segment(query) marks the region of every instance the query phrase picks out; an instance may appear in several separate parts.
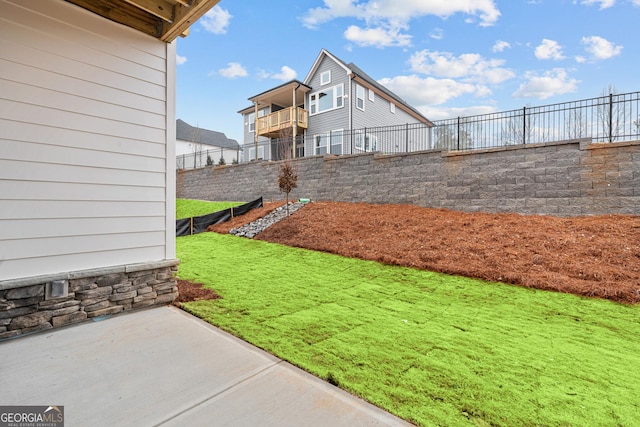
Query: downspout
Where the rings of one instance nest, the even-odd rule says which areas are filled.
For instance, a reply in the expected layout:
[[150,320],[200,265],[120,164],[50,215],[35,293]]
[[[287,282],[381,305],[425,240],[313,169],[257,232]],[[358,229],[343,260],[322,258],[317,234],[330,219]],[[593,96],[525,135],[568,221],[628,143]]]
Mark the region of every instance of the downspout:
[[255,155],[254,160],[258,160],[258,100],[254,101],[254,139]]
[[296,157],[297,130],[298,122],[297,96],[297,90],[300,86],[299,83],[295,89],[294,87],[293,94],[294,120],[293,125],[293,129],[292,136],[293,134],[292,145],[292,158]]
[[352,102],[353,95],[352,90],[352,82],[356,75],[356,74],[352,72],[349,81],[349,98],[348,96],[349,104],[349,109],[348,113],[349,117],[350,150],[350,154],[354,154],[354,144],[353,125]]

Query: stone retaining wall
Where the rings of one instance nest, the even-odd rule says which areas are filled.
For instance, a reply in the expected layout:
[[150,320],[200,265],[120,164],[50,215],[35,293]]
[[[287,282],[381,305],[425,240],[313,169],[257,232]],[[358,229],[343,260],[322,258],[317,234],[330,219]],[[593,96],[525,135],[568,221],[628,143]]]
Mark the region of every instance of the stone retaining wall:
[[[92,270],[45,277],[0,281],[0,340],[28,333],[64,326],[100,316],[109,315],[156,305],[170,304],[176,299],[178,290],[175,275],[179,261],[175,260],[149,264],[140,264],[96,270]],[[68,293],[65,297],[46,299],[47,284],[60,279],[68,286]]]
[[[620,143],[591,144],[589,139],[541,144],[523,145],[463,152],[428,151],[390,155],[368,153],[359,155],[334,156],[330,155],[310,157],[292,160],[298,179],[298,188],[292,192],[291,198],[309,198],[315,201],[330,201],[414,204],[420,206],[464,211],[511,212],[526,214],[550,214],[568,216],[606,214],[640,214],[640,141]],[[280,162],[257,161],[246,164],[200,168],[177,173],[177,197],[218,201],[226,200],[245,201],[262,196],[267,200],[283,200],[284,194],[279,191],[277,180]]]

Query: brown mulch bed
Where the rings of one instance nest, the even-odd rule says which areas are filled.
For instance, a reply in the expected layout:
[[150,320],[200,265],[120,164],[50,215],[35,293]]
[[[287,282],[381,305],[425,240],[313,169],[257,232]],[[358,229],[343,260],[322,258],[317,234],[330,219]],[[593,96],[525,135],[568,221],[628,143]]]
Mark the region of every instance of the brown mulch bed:
[[174,300],[173,304],[180,307],[181,303],[202,300],[220,299],[221,297],[214,291],[210,289],[204,288],[202,284],[192,282],[185,280],[178,279],[178,297]]
[[[257,239],[368,260],[519,285],[529,287],[603,298],[625,303],[640,303],[640,216],[611,215],[569,218],[536,215],[469,213],[404,205],[377,205],[358,203],[327,203],[311,203],[287,219],[273,225],[256,237]],[[237,221],[250,222],[247,217],[238,217]],[[227,232],[220,227],[213,231]]]
[[208,227],[207,231],[223,234],[228,234],[231,229],[236,228],[254,221],[263,217],[277,208],[284,205],[286,201],[277,201],[275,202],[263,202],[263,207],[252,210],[243,215],[231,219],[230,221],[214,225]]

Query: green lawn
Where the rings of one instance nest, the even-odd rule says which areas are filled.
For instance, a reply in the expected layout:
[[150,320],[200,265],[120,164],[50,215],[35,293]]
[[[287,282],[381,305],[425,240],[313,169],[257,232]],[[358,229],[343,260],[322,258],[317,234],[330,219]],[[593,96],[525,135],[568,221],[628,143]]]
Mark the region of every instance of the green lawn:
[[178,276],[206,284],[220,294],[224,299],[189,303],[184,306],[188,311],[409,421],[422,426],[629,426],[640,423],[640,307],[463,278],[357,260],[235,237],[206,233],[177,239],[178,257],[182,259]]
[[229,208],[241,205],[243,202],[214,202],[186,199],[176,199],[176,219],[189,218],[195,216],[199,216],[215,212]]

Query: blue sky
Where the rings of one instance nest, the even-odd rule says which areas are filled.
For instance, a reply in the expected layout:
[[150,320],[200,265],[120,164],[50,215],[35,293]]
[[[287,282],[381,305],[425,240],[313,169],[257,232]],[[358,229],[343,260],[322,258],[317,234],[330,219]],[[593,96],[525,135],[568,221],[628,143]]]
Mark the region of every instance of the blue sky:
[[639,65],[640,59],[640,0],[314,0],[247,2],[224,0],[193,25],[189,36],[177,41],[177,116],[192,125],[222,132],[241,143],[243,122],[237,111],[250,105],[248,98],[294,78],[303,81],[322,47],[347,63],[352,62],[393,91],[432,120],[596,97],[612,86],[620,93],[640,90]]

